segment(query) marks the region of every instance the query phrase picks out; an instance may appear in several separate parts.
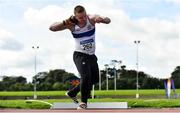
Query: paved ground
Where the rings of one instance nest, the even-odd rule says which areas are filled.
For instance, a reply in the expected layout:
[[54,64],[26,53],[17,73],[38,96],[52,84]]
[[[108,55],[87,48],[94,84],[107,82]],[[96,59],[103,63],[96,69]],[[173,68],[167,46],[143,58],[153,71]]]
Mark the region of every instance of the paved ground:
[[44,110],[40,110],[24,109],[0,109],[0,113],[73,113],[73,112],[77,113],[81,112],[90,113],[180,113],[180,108],[171,108],[167,109],[169,108],[161,109],[141,109],[137,108],[139,109],[98,109],[94,110],[96,109],[92,110],[94,109],[84,110],[72,110],[74,109],[68,110],[60,110],[58,109],[54,110],[55,109],[50,110],[52,109],[48,110],[49,109]]

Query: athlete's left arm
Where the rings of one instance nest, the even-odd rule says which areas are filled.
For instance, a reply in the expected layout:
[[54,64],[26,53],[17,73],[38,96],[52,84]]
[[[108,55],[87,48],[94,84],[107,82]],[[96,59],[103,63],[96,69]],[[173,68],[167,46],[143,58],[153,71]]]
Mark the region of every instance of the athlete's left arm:
[[106,17],[103,17],[99,15],[94,15],[92,19],[93,19],[94,23],[102,23],[109,24],[111,22],[110,18]]

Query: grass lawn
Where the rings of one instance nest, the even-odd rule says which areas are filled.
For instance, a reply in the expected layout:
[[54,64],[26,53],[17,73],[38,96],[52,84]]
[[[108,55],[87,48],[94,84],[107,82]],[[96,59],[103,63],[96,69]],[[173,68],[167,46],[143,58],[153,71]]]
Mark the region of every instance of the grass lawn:
[[[134,95],[136,94],[136,90],[115,90],[117,91],[111,90],[107,90],[109,91],[104,90],[98,91],[100,90],[96,90],[95,93],[95,95],[103,96],[107,96],[107,95],[111,96],[112,94],[112,96],[123,95],[128,95],[126,96],[130,95],[128,96]],[[0,96],[31,96],[33,95],[33,91],[19,91],[21,92],[13,91],[2,91],[4,92],[0,92]],[[66,91],[37,91],[37,95],[42,96],[64,96],[64,95]],[[139,94],[142,95],[165,95],[165,90],[161,89],[160,90],[156,90],[152,89],[154,90],[148,89],[150,90],[139,90]],[[180,92],[179,88],[178,90],[175,91],[179,91]]]
[[[131,108],[144,107],[153,108],[176,107],[180,107],[180,100],[179,98],[175,99],[172,99],[158,98],[159,95],[163,95],[165,98],[165,92],[162,88],[162,90],[139,90],[140,97],[139,99],[135,99],[136,90],[115,90],[117,91],[111,90],[107,91],[105,90],[99,91],[95,91],[95,95],[98,97],[94,99],[90,99],[89,102],[128,102],[128,106]],[[32,109],[47,109],[51,106],[43,103],[36,102],[28,103],[27,104],[25,100],[0,100],[0,108],[7,108]],[[0,97],[3,96],[33,96],[33,91],[25,91],[21,92],[0,92]],[[67,91],[37,91],[37,95],[40,96],[65,96],[65,92]],[[60,99],[49,99],[43,100],[51,103],[56,102],[71,102],[71,100],[66,98],[67,99],[64,98]],[[146,96],[147,98],[142,98],[141,99],[142,95]],[[148,96],[151,96],[154,95],[154,97],[148,98]],[[176,92],[180,92],[179,88]],[[128,98],[128,96],[133,96],[130,98]],[[97,98],[99,97],[104,97],[102,98]],[[118,96],[122,96],[123,97],[118,97]]]
[[[90,99],[89,102],[128,102],[128,106],[131,108],[165,108],[180,107],[180,99],[117,99],[106,98],[102,99]],[[26,101],[24,100],[0,100],[0,108],[10,108],[27,109],[49,109],[50,107],[51,106],[43,103],[38,102],[26,103]],[[44,101],[52,103],[55,102],[71,102],[71,100],[69,99],[51,99],[47,100],[44,100]]]

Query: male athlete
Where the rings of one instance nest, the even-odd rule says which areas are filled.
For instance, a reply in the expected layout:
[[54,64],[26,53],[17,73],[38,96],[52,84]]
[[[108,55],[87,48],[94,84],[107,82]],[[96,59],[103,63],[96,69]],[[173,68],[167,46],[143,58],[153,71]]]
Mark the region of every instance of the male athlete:
[[100,23],[109,24],[111,20],[107,17],[103,17],[98,15],[90,15],[86,14],[86,9],[82,6],[79,5],[74,8],[74,15],[76,16],[71,16],[71,17],[60,22],[57,22],[51,25],[49,29],[52,31],[59,31],[67,29],[69,29],[71,32],[75,41],[75,50],[73,55],[73,59],[81,78],[80,79],[80,84],[69,91],[65,94],[68,96],[76,103],[78,103],[77,96],[77,95],[80,90],[81,94],[81,101],[77,109],[86,109],[87,107],[88,98],[90,95],[92,88],[93,84],[97,83],[99,80],[99,70],[97,62],[97,58],[95,54],[95,25],[96,23]]

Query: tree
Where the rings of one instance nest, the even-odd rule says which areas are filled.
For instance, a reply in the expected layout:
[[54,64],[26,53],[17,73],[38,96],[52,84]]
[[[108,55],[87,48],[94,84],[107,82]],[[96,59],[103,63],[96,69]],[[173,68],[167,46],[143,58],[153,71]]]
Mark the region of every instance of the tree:
[[180,66],[177,66],[171,74],[172,76],[173,81],[174,79],[174,84],[176,88],[180,88],[180,82],[179,84],[180,78]]
[[52,87],[54,90],[64,90],[65,89],[64,84],[59,82],[55,82]]
[[37,86],[37,90],[46,90],[44,91],[49,90],[65,90],[69,89],[69,85],[68,85],[69,83],[67,84],[65,83],[70,81],[67,81],[67,79],[72,77],[74,78],[78,78],[76,77],[75,76],[75,75],[71,73],[69,73],[62,69],[54,69],[56,70],[51,70],[48,72],[41,72],[37,74],[37,75],[32,78],[34,78],[33,81],[34,84],[36,78]]
[[15,90],[13,91],[17,90],[20,91],[18,90],[23,90],[25,87],[26,82],[27,84],[26,80],[27,79],[21,76],[8,76],[10,77],[6,76],[3,76],[2,82],[1,82],[3,89],[0,90],[7,91],[11,91]]

